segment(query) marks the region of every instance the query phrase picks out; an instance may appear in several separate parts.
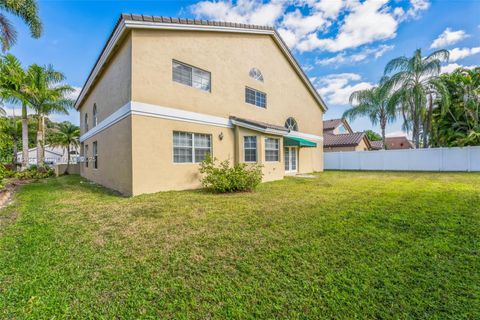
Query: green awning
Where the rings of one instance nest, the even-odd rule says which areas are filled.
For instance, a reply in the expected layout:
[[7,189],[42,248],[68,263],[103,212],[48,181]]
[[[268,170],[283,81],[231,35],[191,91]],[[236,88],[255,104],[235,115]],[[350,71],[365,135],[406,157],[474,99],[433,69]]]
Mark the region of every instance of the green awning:
[[288,146],[307,147],[316,147],[317,145],[316,143],[308,140],[296,137],[284,137],[284,146],[288,147]]

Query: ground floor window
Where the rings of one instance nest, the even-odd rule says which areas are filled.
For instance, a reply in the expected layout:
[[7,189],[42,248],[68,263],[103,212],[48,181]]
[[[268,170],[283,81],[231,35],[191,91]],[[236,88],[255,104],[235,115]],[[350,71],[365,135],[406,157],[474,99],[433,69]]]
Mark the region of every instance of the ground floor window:
[[204,160],[207,154],[211,154],[211,135],[207,134],[192,133],[184,132],[176,132],[176,130],[173,134],[173,157],[174,163],[198,163]]
[[265,160],[268,161],[279,161],[279,139],[271,138],[266,138],[265,141]]
[[93,148],[93,159],[94,163],[93,165],[94,169],[97,169],[98,167],[98,150],[97,141],[95,141],[92,146]]
[[255,136],[245,136],[244,139],[244,161],[247,162],[257,162],[257,137]]
[[89,151],[89,146],[87,145],[85,145],[84,150],[85,168],[86,166],[88,169],[89,163],[89,154],[88,149]]

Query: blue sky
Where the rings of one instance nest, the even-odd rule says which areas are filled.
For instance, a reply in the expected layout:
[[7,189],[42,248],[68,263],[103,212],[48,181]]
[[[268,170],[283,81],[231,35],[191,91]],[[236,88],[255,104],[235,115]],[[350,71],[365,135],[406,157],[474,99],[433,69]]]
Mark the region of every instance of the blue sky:
[[[283,0],[261,1],[247,0],[231,2],[215,1],[54,1],[39,1],[40,14],[44,25],[44,35],[39,39],[30,39],[27,28],[18,20],[12,18],[19,32],[18,42],[10,52],[17,56],[25,66],[32,63],[53,64],[55,68],[64,72],[69,83],[79,89],[82,85],[116,22],[121,12],[181,17],[204,18],[216,20],[272,25],[277,28],[330,108],[324,119],[339,117],[348,106],[348,97],[352,91],[367,88],[375,84],[382,75],[384,66],[390,59],[404,55],[411,55],[416,48],[421,48],[426,54],[439,47],[451,50],[451,59],[443,71],[447,72],[457,66],[471,67],[480,64],[480,1],[376,0]],[[374,129],[368,119],[358,119],[351,124],[354,130]],[[400,134],[401,122],[397,121],[387,127],[387,134]],[[56,120],[69,120],[78,124],[78,115],[73,110],[69,116],[52,116]]]

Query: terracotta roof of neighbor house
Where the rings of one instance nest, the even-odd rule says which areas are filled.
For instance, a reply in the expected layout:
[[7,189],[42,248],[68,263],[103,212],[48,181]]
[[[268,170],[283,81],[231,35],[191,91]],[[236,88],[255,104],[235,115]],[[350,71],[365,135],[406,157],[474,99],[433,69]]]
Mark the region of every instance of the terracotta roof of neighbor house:
[[254,120],[245,119],[233,116],[231,116],[230,119],[239,122],[256,127],[260,128],[261,129],[270,129],[280,131],[287,133],[289,132],[289,129],[285,128],[285,127],[267,123]]
[[339,125],[343,124],[343,120],[341,119],[332,119],[328,120],[324,120],[323,123],[323,130],[325,131],[329,131],[333,130],[339,126]]
[[383,149],[383,142],[381,141],[370,141],[371,147],[372,149],[377,150]]
[[341,134],[336,134],[324,133],[324,147],[333,147],[352,146],[356,146],[361,142],[365,135],[365,133],[363,132],[357,132],[353,133]]
[[387,149],[393,150],[398,149],[413,149],[414,147],[413,143],[406,137],[404,136],[400,136],[396,137],[387,137],[385,140],[386,145]]
[[[184,25],[187,31],[189,26],[202,26],[209,30],[220,31],[235,32],[235,28],[239,32],[264,33],[273,36],[279,46],[284,54],[290,61],[305,84],[319,104],[321,109],[325,112],[328,108],[327,106],[311,82],[290,50],[277,31],[273,27],[248,24],[204,20],[196,19],[187,19],[135,14],[130,14],[122,13],[104,46],[88,76],[82,89],[75,103],[75,108],[78,108],[90,86],[97,76],[97,66],[100,71],[105,61],[108,57],[110,51],[115,44],[122,32],[121,27],[124,27],[127,22],[138,22],[144,24],[163,26],[170,23],[173,26],[177,26],[182,29]],[[106,56],[104,60],[104,53]]]

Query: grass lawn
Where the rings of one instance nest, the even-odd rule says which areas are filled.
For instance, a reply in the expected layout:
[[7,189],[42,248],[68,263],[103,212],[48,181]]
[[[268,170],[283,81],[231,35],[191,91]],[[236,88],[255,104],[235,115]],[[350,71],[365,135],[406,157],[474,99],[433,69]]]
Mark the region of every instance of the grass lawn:
[[287,178],[282,181],[262,184],[257,192],[227,195],[214,195],[200,191],[168,192],[129,198],[119,197],[76,176],[56,178],[25,186],[16,196],[14,204],[0,211],[0,319],[103,318],[107,319],[160,318],[192,319],[231,318],[437,318],[480,319],[480,174],[324,172],[314,179]]

